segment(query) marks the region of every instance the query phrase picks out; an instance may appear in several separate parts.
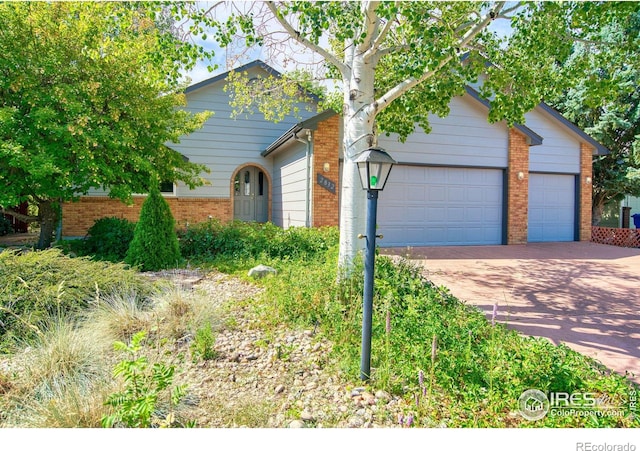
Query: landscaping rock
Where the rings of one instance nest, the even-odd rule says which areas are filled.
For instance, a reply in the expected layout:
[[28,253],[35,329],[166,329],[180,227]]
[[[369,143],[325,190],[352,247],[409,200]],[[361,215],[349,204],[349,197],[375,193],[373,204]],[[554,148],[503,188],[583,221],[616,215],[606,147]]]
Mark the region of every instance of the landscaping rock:
[[250,269],[247,275],[254,278],[262,278],[270,274],[276,275],[278,271],[274,268],[262,264]]
[[[320,334],[314,334],[312,330],[293,330],[282,326],[266,332],[256,327],[255,313],[247,306],[232,301],[257,296],[263,288],[220,273],[212,272],[205,274],[185,271],[181,273],[163,274],[185,289],[201,293],[221,308],[226,305],[231,309],[222,308],[214,348],[220,358],[208,361],[206,366],[188,362],[176,379],[176,383],[186,383],[189,388],[189,396],[197,397],[199,404],[191,408],[193,417],[201,428],[231,427],[308,428],[331,427],[400,427],[396,421],[399,413],[406,412],[409,408],[401,398],[380,390],[374,395],[363,386],[354,387],[326,366],[327,355],[333,346]],[[178,343],[180,350],[188,350],[189,342]]]
[[304,421],[313,421],[314,419],[314,417],[309,411],[305,410],[301,412],[300,419]]

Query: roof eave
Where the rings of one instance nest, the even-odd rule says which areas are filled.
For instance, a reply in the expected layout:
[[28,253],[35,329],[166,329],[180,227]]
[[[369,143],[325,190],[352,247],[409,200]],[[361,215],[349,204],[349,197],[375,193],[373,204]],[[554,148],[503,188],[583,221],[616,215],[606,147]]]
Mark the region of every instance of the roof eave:
[[306,129],[311,130],[316,130],[319,123],[337,114],[334,110],[326,110],[304,121],[297,123],[284,133],[270,145],[261,153],[261,157],[266,157],[281,148],[285,146],[285,144],[297,138],[297,134]]
[[609,149],[597,141],[572,122],[567,119],[559,112],[552,107],[542,102],[538,105],[545,111],[576,134],[585,142],[593,147],[594,149],[593,155],[606,155],[610,153]]
[[230,72],[241,71],[245,71],[257,67],[259,67],[271,74],[278,76],[282,76],[279,72],[267,64],[260,60],[255,60],[237,68],[232,69],[224,72],[218,75],[205,80],[199,82],[189,86],[185,89],[184,93],[187,94],[220,81],[226,78]]
[[[528,142],[530,146],[535,146],[543,144],[543,138],[528,127],[524,125],[520,124],[515,124],[514,128],[522,133],[526,137]],[[490,108],[490,102],[480,96],[478,92],[470,86],[466,86],[465,88],[468,94],[483,105],[488,109]]]

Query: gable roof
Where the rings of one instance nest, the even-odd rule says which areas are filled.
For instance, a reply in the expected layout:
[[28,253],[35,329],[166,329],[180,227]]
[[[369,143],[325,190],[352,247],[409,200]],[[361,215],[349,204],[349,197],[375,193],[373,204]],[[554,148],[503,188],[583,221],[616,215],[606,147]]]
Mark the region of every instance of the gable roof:
[[[578,136],[578,138],[593,146],[594,150],[594,155],[604,155],[609,154],[609,150],[604,146],[590,136],[580,128],[567,119],[559,112],[542,101],[538,106],[548,113],[562,125]],[[541,145],[544,138],[540,136],[524,125],[519,124],[515,124],[514,127],[524,134],[531,140],[529,145]],[[488,108],[490,107],[490,101],[482,98],[474,88],[467,86],[466,91],[475,99],[484,105]]]
[[281,77],[280,73],[272,67],[260,60],[255,60],[237,68],[232,69],[213,77],[194,84],[187,87],[184,92],[187,94],[220,81],[226,79],[229,73],[233,71],[245,71],[257,67],[261,68],[270,74],[277,77]]
[[583,140],[594,147],[595,151],[594,155],[606,155],[610,153],[609,149],[591,137],[579,127],[567,119],[559,112],[550,106],[542,102],[539,106],[566,127],[576,134]]
[[[529,128],[521,124],[515,124],[514,127],[528,138],[529,144],[532,146],[541,145],[543,141],[543,137],[542,137]],[[488,109],[490,108],[490,102],[480,96],[478,92],[470,86],[465,87],[467,93],[474,99],[483,105]]]
[[[325,110],[325,111],[305,121],[300,122],[289,129],[261,153],[264,158],[275,151],[286,143],[296,138],[297,133],[304,129],[316,130],[318,123],[338,113],[332,110]],[[526,136],[531,146],[542,144],[543,138],[524,125],[517,124],[513,126]],[[472,87],[467,87],[467,91],[470,95],[473,98],[488,108],[490,106],[489,102],[479,96],[479,94]]]
[[[244,65],[224,72],[211,78],[202,81],[189,86],[185,89],[184,93],[188,94],[222,80],[226,79],[230,72],[240,72],[249,70],[253,68],[261,68],[270,75],[272,75],[277,78],[281,78],[282,74],[271,66],[260,60],[255,60]],[[312,101],[319,102],[320,100],[319,96],[313,93],[309,92],[301,86],[299,85],[300,88]]]

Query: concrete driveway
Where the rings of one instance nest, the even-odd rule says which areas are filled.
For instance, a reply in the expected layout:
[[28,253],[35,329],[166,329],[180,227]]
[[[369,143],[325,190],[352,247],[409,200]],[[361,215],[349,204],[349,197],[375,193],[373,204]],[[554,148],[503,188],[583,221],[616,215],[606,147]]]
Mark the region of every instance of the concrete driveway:
[[497,320],[528,335],[546,337],[556,344],[562,342],[577,351],[595,358],[620,374],[634,373],[629,377],[640,384],[640,249],[630,249],[585,242],[546,243],[506,246],[470,246],[448,247],[394,248],[381,249],[382,254],[404,256],[423,265],[427,277],[436,284],[448,287],[454,296],[481,309],[490,317],[495,303],[499,306]]

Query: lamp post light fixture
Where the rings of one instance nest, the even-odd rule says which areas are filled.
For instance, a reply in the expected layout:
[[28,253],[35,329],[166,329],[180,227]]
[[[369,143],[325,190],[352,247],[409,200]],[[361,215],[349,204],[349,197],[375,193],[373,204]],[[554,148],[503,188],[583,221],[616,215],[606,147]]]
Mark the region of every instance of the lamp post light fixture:
[[378,192],[384,189],[386,183],[392,167],[395,162],[383,148],[370,148],[358,154],[354,160],[357,164],[363,189],[367,191],[367,204],[366,235],[359,234],[359,238],[366,238],[363,304],[362,338],[361,347],[361,357],[360,378],[364,381],[370,378],[371,339],[375,258],[376,225]]

